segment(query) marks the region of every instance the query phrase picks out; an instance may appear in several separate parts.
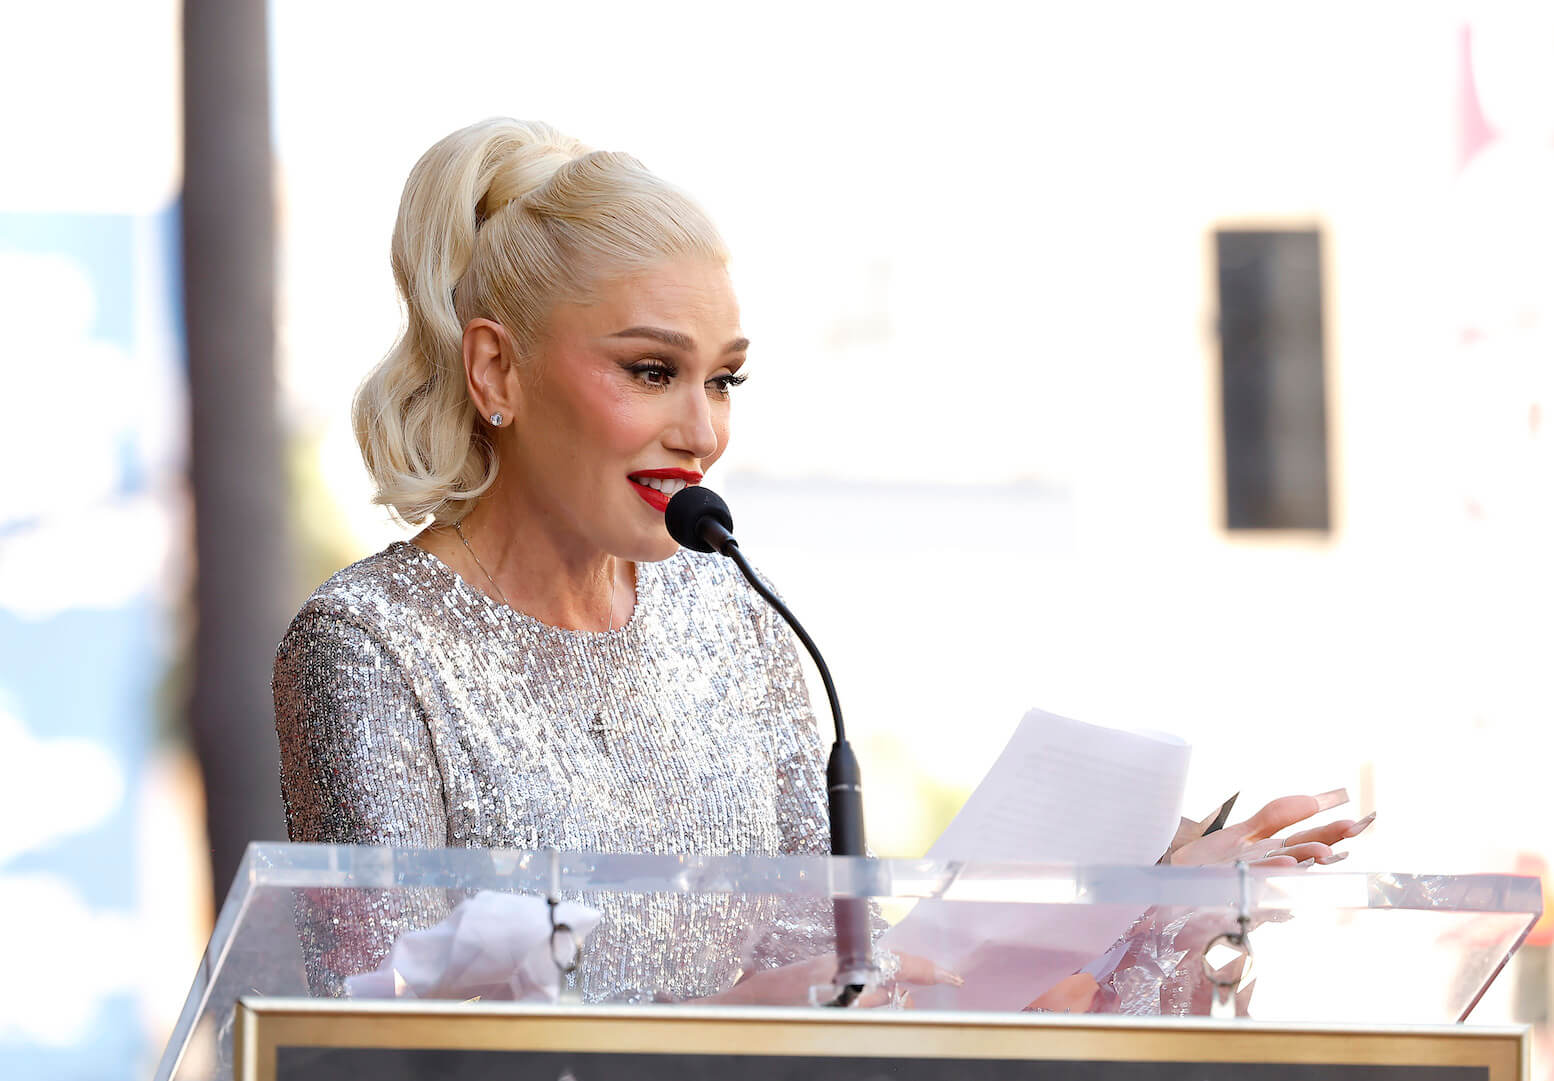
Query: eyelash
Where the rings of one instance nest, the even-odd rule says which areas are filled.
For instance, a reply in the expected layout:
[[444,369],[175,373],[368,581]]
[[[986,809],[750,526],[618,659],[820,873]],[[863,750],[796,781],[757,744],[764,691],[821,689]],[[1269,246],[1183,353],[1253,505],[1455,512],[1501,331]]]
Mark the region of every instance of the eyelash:
[[[631,365],[628,370],[636,377],[643,380],[647,385],[656,389],[663,389],[667,387],[667,380],[672,379],[677,373],[677,369],[671,364],[661,361],[649,361]],[[747,381],[748,376],[731,374],[714,377],[709,383],[716,385],[718,392],[725,395],[734,387],[740,386]],[[650,382],[642,378],[648,375],[656,375],[664,378],[666,382]]]

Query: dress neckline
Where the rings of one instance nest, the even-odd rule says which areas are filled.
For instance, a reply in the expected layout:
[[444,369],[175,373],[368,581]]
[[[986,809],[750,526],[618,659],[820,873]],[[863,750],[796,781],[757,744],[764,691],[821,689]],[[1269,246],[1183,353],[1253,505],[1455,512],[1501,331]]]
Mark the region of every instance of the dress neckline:
[[452,591],[501,617],[509,619],[544,633],[587,639],[612,640],[622,636],[636,627],[651,591],[650,584],[653,572],[649,570],[654,564],[639,562],[635,564],[636,587],[631,616],[619,627],[608,630],[585,630],[562,627],[547,623],[528,613],[501,602],[473,584],[434,553],[408,540],[394,541],[390,549],[408,549],[408,556],[413,561],[418,559],[439,576],[450,581]]

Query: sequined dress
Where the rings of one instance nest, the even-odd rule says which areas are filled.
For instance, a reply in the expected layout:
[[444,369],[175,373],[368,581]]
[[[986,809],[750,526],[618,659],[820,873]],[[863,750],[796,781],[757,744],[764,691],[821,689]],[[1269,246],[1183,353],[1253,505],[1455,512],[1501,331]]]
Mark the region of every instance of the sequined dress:
[[[638,563],[636,610],[622,629],[600,633],[553,628],[485,596],[430,553],[402,541],[338,573],[312,594],[279,644],[273,682],[288,832],[294,841],[429,847],[451,846],[645,853],[825,853],[828,842],[821,743],[790,633],[723,559],[684,551],[661,563]],[[761,898],[645,896],[594,901],[606,910],[575,980],[587,1002],[694,998],[727,988],[742,967],[783,963],[828,949],[827,921],[817,909],[778,911]],[[399,931],[434,921],[446,907],[387,896],[374,900],[313,897],[310,905],[338,907],[303,921],[310,980],[326,993],[338,993],[342,977],[376,967]]]

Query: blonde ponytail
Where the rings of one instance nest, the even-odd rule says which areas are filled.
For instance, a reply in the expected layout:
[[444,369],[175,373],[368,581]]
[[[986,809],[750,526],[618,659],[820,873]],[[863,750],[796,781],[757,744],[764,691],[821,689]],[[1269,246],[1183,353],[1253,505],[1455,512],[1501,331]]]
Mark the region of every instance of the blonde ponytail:
[[544,123],[492,119],[461,129],[436,143],[413,167],[402,196],[392,242],[392,270],[408,316],[402,337],[359,387],[352,408],[353,428],[365,462],[377,486],[375,502],[389,506],[405,522],[458,521],[497,478],[497,458],[467,392],[462,355],[463,326],[476,317],[501,322],[525,356],[535,347],[549,314],[558,302],[584,300],[595,283],[686,254],[726,260],[722,240],[696,204],[626,155],[593,151]]

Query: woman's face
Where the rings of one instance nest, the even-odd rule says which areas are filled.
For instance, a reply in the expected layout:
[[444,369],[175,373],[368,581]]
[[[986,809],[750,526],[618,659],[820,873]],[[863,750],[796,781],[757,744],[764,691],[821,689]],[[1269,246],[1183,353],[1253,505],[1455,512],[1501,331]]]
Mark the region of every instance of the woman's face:
[[580,543],[626,560],[651,561],[665,559],[678,549],[664,526],[664,507],[677,488],[698,482],[720,456],[728,441],[731,389],[740,382],[748,341],[741,335],[737,303],[725,268],[716,262],[692,259],[672,262],[598,287],[592,303],[559,305],[532,359],[517,369],[514,426],[505,432],[503,473],[520,481],[525,500]]

